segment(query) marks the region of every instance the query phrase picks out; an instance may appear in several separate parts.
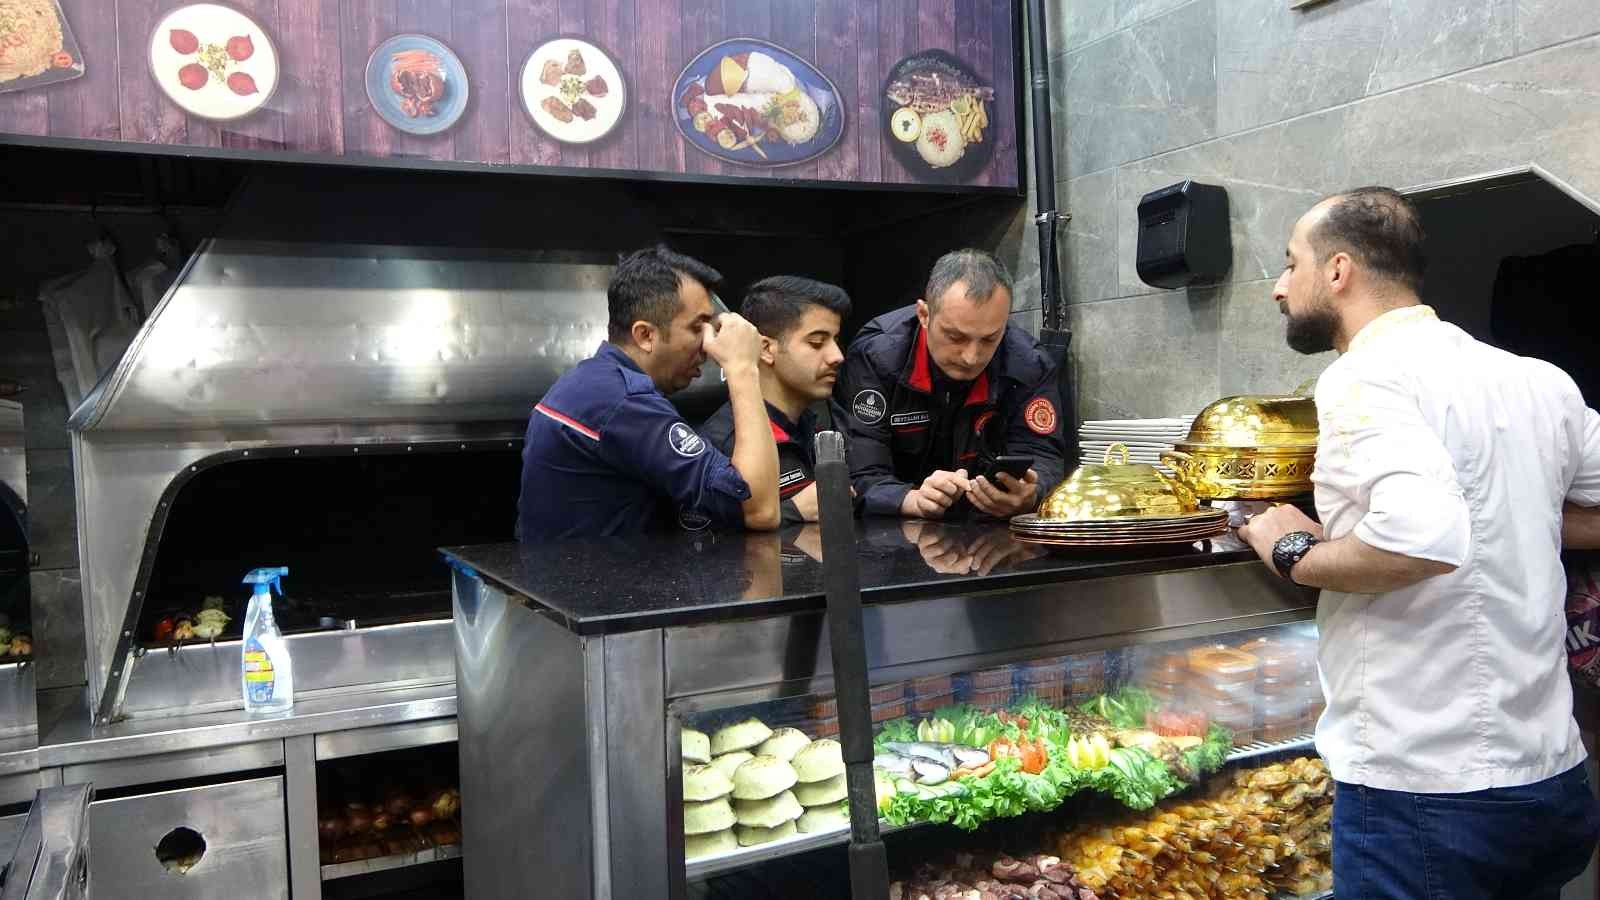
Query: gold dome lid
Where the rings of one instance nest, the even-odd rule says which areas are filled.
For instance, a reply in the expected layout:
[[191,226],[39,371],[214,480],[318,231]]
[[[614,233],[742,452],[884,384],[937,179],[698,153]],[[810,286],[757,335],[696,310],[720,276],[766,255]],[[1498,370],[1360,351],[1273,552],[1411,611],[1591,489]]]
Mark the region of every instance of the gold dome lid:
[[[1149,464],[1128,464],[1127,446],[1117,443],[1107,449],[1104,464],[1090,464],[1081,466],[1051,492],[1040,505],[1037,514],[1039,521],[1072,521],[1135,517],[1174,516],[1197,511],[1198,505],[1194,492]],[[1120,454],[1120,462],[1112,463],[1113,454]]]
[[1248,448],[1301,446],[1314,449],[1318,438],[1318,423],[1315,402],[1310,397],[1286,396],[1241,395],[1220,399],[1205,407],[1195,419],[1183,444],[1178,445]]

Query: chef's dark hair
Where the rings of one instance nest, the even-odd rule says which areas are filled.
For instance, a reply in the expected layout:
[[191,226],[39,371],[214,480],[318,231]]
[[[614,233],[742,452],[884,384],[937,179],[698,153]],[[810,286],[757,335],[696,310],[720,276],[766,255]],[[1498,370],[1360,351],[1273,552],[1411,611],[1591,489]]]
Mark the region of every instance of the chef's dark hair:
[[1424,251],[1425,233],[1419,211],[1409,199],[1391,188],[1370,185],[1331,197],[1326,214],[1307,238],[1320,259],[1325,261],[1337,252],[1347,252],[1369,271],[1400,284],[1419,294],[1423,287],[1426,262]]
[[1004,287],[1008,295],[1008,305],[1014,292],[1012,279],[1004,264],[990,253],[977,248],[965,248],[944,254],[935,263],[928,278],[923,297],[931,312],[937,312],[942,299],[952,286],[959,282],[965,286],[967,298],[980,304],[993,296],[997,287]]
[[608,334],[611,341],[625,344],[629,341],[633,324],[638,321],[645,321],[665,331],[678,311],[680,277],[700,283],[708,292],[715,291],[723,279],[718,271],[692,257],[672,251],[663,245],[632,252],[620,259],[607,287],[609,325]]
[[784,339],[798,325],[809,306],[819,306],[837,314],[841,320],[848,318],[851,310],[851,302],[847,293],[841,288],[832,284],[798,276],[773,276],[757,282],[748,289],[740,309],[741,315],[753,324],[762,335],[778,340]]

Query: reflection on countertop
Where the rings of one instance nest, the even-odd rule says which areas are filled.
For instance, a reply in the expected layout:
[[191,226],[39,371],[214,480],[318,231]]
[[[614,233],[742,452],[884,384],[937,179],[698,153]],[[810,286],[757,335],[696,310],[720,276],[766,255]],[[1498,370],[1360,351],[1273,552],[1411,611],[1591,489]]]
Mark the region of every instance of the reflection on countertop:
[[[773,533],[660,533],[624,538],[593,538],[525,545],[512,543],[442,549],[448,560],[554,613],[570,630],[587,635],[821,610],[825,605],[821,544],[818,526],[809,525]],[[1195,545],[1165,545],[1129,550],[1051,550],[1015,541],[1005,523],[947,523],[869,517],[857,522],[857,554],[863,598],[868,603],[894,602],[966,591],[1020,588],[1058,582],[1167,571],[1254,560],[1254,554],[1233,534]]]

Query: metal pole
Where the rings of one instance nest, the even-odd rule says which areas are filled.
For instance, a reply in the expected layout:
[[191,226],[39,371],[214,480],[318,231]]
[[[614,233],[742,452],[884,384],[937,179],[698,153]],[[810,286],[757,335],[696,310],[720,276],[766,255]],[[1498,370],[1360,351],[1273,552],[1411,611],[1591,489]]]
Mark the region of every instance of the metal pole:
[[1069,472],[1077,463],[1078,447],[1075,391],[1071,376],[1070,347],[1073,332],[1067,329],[1057,250],[1058,223],[1071,218],[1057,211],[1056,180],[1045,0],[1027,0],[1033,141],[1034,189],[1036,200],[1042,315],[1040,342],[1056,362],[1059,391],[1063,408],[1058,419],[1067,447],[1066,465]]
[[815,437],[816,470],[830,644],[843,757],[846,764],[851,831],[848,853],[852,900],[885,900],[888,896],[888,871],[886,853],[878,828],[877,798],[872,766],[873,741],[853,510],[843,434],[826,430]]

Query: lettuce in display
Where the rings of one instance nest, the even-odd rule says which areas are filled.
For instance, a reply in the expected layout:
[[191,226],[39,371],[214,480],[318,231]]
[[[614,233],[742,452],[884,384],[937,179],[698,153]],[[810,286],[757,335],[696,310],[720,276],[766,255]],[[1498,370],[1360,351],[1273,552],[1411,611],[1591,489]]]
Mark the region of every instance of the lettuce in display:
[[[993,759],[984,776],[954,771],[950,780],[935,787],[917,783],[912,776],[893,779],[894,794],[883,793],[883,817],[895,826],[917,822],[948,824],[971,831],[989,820],[1054,809],[1072,795],[1088,790],[1113,798],[1132,809],[1144,810],[1189,786],[1174,768],[1193,776],[1221,768],[1231,748],[1231,733],[1214,724],[1200,743],[1183,751],[1141,730],[1154,703],[1146,692],[1131,689],[1091,701],[1075,710],[1059,710],[1029,698],[1007,711],[995,712],[962,705],[943,708],[924,724],[901,718],[885,724],[877,739],[877,749],[890,761],[920,734],[954,738],[953,742],[925,747],[986,750]],[[1119,735],[1142,745],[1117,746]],[[1145,746],[1157,746],[1170,764]]]

